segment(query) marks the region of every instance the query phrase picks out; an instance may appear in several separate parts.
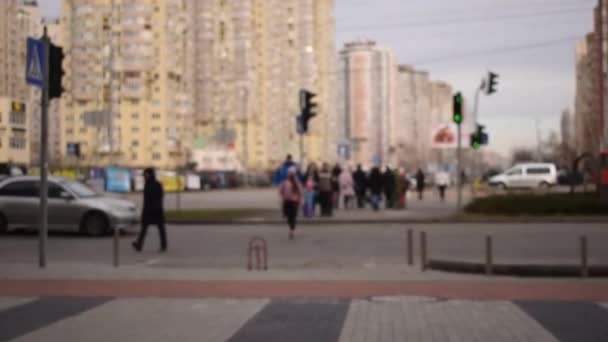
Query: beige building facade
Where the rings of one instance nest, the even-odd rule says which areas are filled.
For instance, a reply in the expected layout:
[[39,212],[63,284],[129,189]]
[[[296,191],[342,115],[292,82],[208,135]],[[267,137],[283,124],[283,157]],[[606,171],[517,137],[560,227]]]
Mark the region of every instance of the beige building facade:
[[27,85],[25,80],[26,58],[26,40],[28,36],[37,37],[41,36],[41,17],[36,1],[14,0],[2,0],[0,4],[0,164],[12,163],[27,166],[32,164],[31,151],[40,146],[32,146],[33,122],[32,118],[40,113],[40,92],[35,88]]
[[[160,168],[175,168],[183,166],[188,162],[192,137],[192,124],[193,50],[188,40],[191,9],[185,0],[62,0],[62,27],[65,58],[64,63],[64,93],[61,103],[61,141],[63,162],[69,164],[102,165],[113,164],[135,167],[153,166]],[[69,156],[64,148],[69,143],[80,143],[81,157]]]
[[[249,169],[263,169],[276,166],[290,152],[296,159],[311,160],[335,160],[335,117],[333,80],[335,76],[334,41],[334,0],[191,0],[196,59],[194,116],[196,129],[194,142],[195,148],[214,154],[217,149],[224,149],[229,154],[234,153],[243,166]],[[300,155],[299,138],[296,132],[295,118],[299,110],[298,93],[303,87],[318,94],[315,100],[319,103],[319,115],[312,120],[309,134],[304,137],[304,154]]]

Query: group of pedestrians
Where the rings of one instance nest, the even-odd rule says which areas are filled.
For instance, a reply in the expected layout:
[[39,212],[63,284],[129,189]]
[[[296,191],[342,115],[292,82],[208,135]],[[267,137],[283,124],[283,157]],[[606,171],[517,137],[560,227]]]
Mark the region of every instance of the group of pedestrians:
[[[301,172],[289,155],[286,160],[277,171],[277,177],[284,177],[280,184],[279,191],[283,205],[283,215],[287,219],[290,229],[290,238],[294,237],[298,212],[302,209],[303,216],[309,218],[313,217],[317,211],[321,217],[331,217],[334,210],[341,206],[346,210],[357,208],[361,209],[369,205],[373,210],[378,211],[383,207],[387,209],[406,209],[407,193],[413,185],[418,193],[419,200],[423,198],[426,180],[424,172],[420,169],[412,176],[408,175],[403,168],[396,170],[386,167],[382,170],[377,166],[373,167],[369,172],[365,172],[360,164],[354,171],[348,166],[342,167],[338,164],[331,168],[328,163],[324,163],[319,167],[314,163],[309,164],[305,171]],[[436,175],[435,180],[443,201],[449,181],[449,173],[441,172]]]

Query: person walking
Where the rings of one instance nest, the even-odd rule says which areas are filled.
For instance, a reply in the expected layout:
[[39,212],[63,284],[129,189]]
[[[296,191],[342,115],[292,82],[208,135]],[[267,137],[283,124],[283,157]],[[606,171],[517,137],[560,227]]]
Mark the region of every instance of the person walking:
[[361,164],[358,164],[356,170],[353,175],[353,177],[357,202],[357,207],[360,209],[364,207],[365,203],[367,188],[367,178],[366,174],[362,169]]
[[340,189],[340,193],[343,197],[344,209],[349,209],[353,198],[355,194],[354,187],[354,182],[352,174],[350,167],[347,166],[341,173],[339,177]]
[[297,177],[297,171],[295,167],[289,168],[287,179],[282,182],[279,191],[280,196],[283,202],[283,210],[289,226],[289,240],[293,239],[295,235],[297,214],[303,198],[303,189]]
[[399,168],[398,172],[395,173],[395,207],[398,209],[405,209],[406,194],[408,185],[407,182],[408,182],[406,174],[404,168]]
[[435,176],[435,181],[439,191],[441,202],[445,201],[445,192],[450,182],[450,177],[448,173],[444,170],[440,170]]
[[389,166],[387,166],[385,171],[382,176],[383,178],[383,183],[385,199],[385,205],[387,209],[391,209],[394,207],[395,189],[395,176],[393,172]]
[[319,174],[317,170],[316,164],[311,163],[308,167],[303,179],[304,183],[304,203],[303,208],[304,216],[309,218],[314,216],[315,206],[315,199],[317,196],[319,180]]
[[160,239],[160,252],[165,252],[167,249],[167,241],[165,225],[165,220],[163,204],[164,196],[164,192],[162,186],[156,178],[155,171],[153,168],[148,168],[143,171],[145,182],[143,194],[143,206],[141,222],[141,229],[138,235],[137,240],[132,243],[133,248],[138,252],[142,250],[147,233],[148,225],[157,225],[158,227]]
[[422,200],[425,186],[425,176],[423,171],[419,168],[416,174],[416,186],[418,193],[419,200]]
[[340,185],[339,178],[342,172],[342,170],[339,164],[336,164],[332,170],[331,174],[332,178],[331,177],[332,189],[332,195],[331,200],[333,210],[334,209],[338,209],[340,200]]
[[371,201],[372,207],[375,211],[379,210],[379,207],[383,190],[384,190],[382,175],[378,166],[372,168],[369,179],[369,187],[371,195]]
[[319,192],[319,200],[321,207],[321,216],[325,216],[328,217],[332,216],[332,208],[333,206],[331,201],[332,197],[332,175],[328,164],[324,163],[321,170],[319,174],[319,184],[318,188]]

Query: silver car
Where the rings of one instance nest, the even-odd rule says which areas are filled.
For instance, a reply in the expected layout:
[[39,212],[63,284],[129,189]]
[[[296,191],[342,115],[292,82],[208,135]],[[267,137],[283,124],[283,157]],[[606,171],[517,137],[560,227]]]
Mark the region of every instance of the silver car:
[[[98,194],[86,185],[77,181],[56,177],[49,177],[48,190],[48,229],[73,229],[92,236],[98,236],[106,234],[113,229],[126,229],[138,223],[139,219],[139,212],[135,205],[131,202]],[[17,176],[0,181],[0,233],[6,232],[10,229],[17,228],[37,228],[39,224],[39,177],[33,176]]]

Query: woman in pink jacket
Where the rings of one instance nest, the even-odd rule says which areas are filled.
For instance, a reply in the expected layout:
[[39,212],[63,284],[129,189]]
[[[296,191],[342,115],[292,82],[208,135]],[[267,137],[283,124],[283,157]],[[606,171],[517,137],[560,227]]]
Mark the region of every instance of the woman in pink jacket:
[[303,190],[302,186],[298,180],[296,174],[296,169],[292,166],[288,171],[288,178],[282,182],[279,191],[282,200],[283,212],[284,216],[286,217],[290,228],[289,237],[290,240],[294,238],[296,226],[296,220],[299,208],[303,198]]

